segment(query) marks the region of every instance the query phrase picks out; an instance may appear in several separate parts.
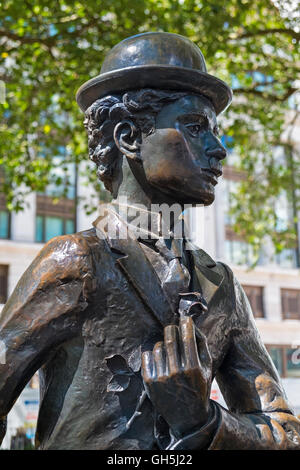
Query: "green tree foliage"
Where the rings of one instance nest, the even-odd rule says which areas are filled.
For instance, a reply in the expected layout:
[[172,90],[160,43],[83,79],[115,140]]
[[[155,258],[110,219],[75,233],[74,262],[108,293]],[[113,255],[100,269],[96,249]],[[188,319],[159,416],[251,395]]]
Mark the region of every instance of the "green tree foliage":
[[[68,160],[77,162],[87,158],[87,144],[82,122],[83,117],[75,101],[76,90],[85,81],[99,73],[102,61],[108,50],[121,40],[131,35],[148,31],[168,31],[186,35],[200,47],[206,59],[208,70],[234,86],[234,102],[221,120],[222,132],[234,137],[233,143],[235,151],[240,155],[239,164],[249,175],[242,185],[235,202],[236,228],[257,249],[265,234],[270,234],[278,250],[295,243],[295,221],[279,233],[274,202],[282,191],[287,190],[295,209],[298,204],[297,192],[299,185],[299,156],[290,138],[284,141],[288,157],[278,163],[274,156],[274,147],[282,143],[281,137],[288,117],[296,118],[297,110],[291,111],[291,101],[295,95],[299,78],[299,24],[297,14],[297,2],[289,0],[147,0],[6,0],[0,3],[0,79],[6,83],[7,96],[4,104],[0,105],[0,163],[5,169],[6,177],[3,189],[7,196],[8,208],[21,209],[26,191],[42,191],[48,183],[58,146],[63,144],[68,150]],[[94,172],[90,177],[95,185]]]

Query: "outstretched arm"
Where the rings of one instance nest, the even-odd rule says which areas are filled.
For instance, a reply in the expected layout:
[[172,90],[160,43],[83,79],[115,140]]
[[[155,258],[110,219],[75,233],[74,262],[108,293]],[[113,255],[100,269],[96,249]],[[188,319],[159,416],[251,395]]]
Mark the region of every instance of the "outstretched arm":
[[217,380],[228,407],[229,411],[218,405],[219,421],[218,429],[211,444],[211,449],[300,449],[300,422],[294,415],[289,405],[276,370],[262,342],[256,327],[251,308],[244,292],[236,278],[232,276],[235,301],[235,317],[231,337],[231,345],[223,363],[217,374]]
[[79,245],[76,236],[66,236],[51,240],[42,250],[27,270],[23,275],[1,313],[0,320],[0,338],[1,344],[4,349],[0,366],[0,443],[5,433],[5,418],[24,387],[33,375],[47,359],[50,352],[65,341],[75,335],[83,312],[87,308],[86,287],[89,280],[89,255],[85,246]]

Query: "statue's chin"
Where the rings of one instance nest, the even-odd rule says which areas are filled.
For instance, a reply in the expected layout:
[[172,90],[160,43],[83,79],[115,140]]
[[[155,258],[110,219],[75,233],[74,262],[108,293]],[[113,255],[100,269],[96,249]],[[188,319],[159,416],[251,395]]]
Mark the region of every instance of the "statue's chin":
[[172,203],[205,205],[206,206],[210,205],[214,202],[215,194],[214,185],[207,183],[203,185],[189,184],[191,185],[180,185],[174,181],[173,185],[169,180],[168,184],[164,184],[156,183],[151,185],[157,190],[164,195],[168,196],[168,200],[171,200]]

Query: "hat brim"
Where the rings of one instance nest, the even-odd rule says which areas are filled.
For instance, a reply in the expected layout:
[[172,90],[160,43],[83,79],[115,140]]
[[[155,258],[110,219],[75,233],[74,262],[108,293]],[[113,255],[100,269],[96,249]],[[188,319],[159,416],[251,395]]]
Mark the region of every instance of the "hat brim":
[[95,101],[107,95],[116,93],[125,92],[129,90],[144,88],[155,88],[182,91],[188,91],[203,95],[211,101],[215,109],[217,115],[226,109],[230,104],[232,100],[232,91],[226,83],[210,74],[193,69],[176,66],[156,65],[151,65],[147,66],[137,66],[119,69],[99,75],[83,84],[79,89],[76,95],[76,99],[79,106],[83,112]]

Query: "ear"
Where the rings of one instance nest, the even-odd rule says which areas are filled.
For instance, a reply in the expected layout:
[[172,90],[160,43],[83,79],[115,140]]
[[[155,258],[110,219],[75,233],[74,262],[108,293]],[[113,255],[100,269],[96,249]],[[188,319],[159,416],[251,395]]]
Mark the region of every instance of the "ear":
[[123,120],[116,125],[114,131],[114,140],[117,146],[121,153],[128,157],[134,160],[140,161],[140,133],[134,123],[130,120]]

